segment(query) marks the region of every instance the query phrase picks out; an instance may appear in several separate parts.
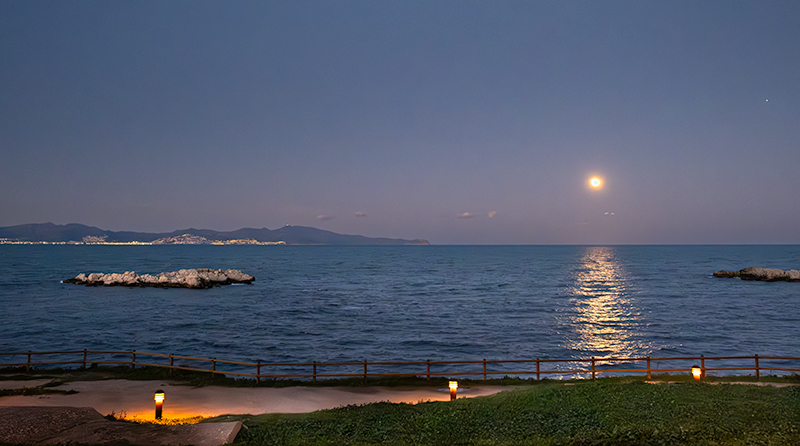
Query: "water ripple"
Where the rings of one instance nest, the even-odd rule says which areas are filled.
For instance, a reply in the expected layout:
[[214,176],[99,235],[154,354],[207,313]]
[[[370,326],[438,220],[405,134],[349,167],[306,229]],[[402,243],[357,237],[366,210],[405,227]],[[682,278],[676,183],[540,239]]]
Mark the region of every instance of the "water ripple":
[[[371,360],[585,358],[635,355],[795,355],[800,348],[795,326],[800,319],[799,284],[748,282],[710,277],[711,271],[755,266],[797,268],[800,263],[800,246],[633,246],[609,247],[549,246],[489,247],[262,247],[178,246],[166,247],[32,246],[1,245],[0,250],[0,305],[3,309],[3,322],[0,326],[0,351],[54,349],[125,349],[249,361],[284,362]],[[257,275],[253,285],[197,290],[135,288],[88,288],[59,282],[81,272],[133,270],[145,274],[191,267],[235,268]]]

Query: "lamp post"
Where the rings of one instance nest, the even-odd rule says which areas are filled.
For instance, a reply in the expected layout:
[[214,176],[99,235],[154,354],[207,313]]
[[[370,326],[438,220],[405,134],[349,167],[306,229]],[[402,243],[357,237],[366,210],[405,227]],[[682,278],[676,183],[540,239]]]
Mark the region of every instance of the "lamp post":
[[456,397],[458,385],[457,381],[449,381],[450,397],[451,401],[456,399]]
[[693,365],[691,371],[693,377],[695,381],[700,381],[702,376],[702,371],[700,367],[696,365]]
[[165,396],[165,394],[163,390],[160,389],[155,392],[154,399],[156,404],[155,413],[155,419],[162,419],[162,406]]

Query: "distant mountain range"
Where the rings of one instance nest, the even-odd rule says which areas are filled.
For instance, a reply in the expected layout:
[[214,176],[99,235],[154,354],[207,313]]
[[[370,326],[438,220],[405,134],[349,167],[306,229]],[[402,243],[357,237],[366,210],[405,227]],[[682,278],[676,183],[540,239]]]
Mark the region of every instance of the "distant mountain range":
[[248,228],[243,228],[235,231],[223,232],[205,229],[196,229],[192,228],[165,233],[147,233],[103,230],[99,228],[78,224],[58,225],[51,223],[27,224],[0,228],[0,239],[6,239],[27,242],[48,242],[52,243],[63,242],[101,241],[109,243],[114,242],[153,242],[158,240],[190,235],[204,238],[210,241],[243,240],[255,240],[259,242],[284,242],[289,245],[429,245],[428,241],[419,239],[413,240],[368,237],[357,235],[345,235],[309,227],[287,225],[277,230]]

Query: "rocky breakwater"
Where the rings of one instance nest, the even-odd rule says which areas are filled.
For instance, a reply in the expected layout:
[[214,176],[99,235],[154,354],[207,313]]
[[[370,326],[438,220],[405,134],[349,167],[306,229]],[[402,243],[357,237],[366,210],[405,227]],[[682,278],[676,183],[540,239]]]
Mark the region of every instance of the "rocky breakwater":
[[230,269],[224,271],[220,269],[197,268],[199,269],[183,269],[173,272],[163,272],[156,275],[145,274],[139,275],[132,271],[121,273],[92,273],[88,274],[82,273],[74,278],[64,280],[63,282],[93,286],[162,287],[191,288],[197,289],[237,283],[251,284],[255,278],[238,270]]
[[743,280],[752,280],[772,282],[779,281],[800,282],[800,270],[786,270],[767,268],[755,267],[751,267],[736,271],[717,271],[713,273],[713,277],[733,278],[737,277]]

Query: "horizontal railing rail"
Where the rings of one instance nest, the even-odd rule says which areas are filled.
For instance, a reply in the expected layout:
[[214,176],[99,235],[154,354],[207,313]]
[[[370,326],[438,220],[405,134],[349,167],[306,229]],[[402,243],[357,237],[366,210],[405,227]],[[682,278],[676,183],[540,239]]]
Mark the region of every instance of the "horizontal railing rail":
[[[420,377],[480,377],[484,380],[500,375],[509,376],[535,376],[537,380],[550,375],[590,377],[595,380],[600,374],[646,374],[649,380],[653,373],[690,372],[693,366],[699,366],[704,377],[706,372],[729,371],[753,372],[758,380],[762,372],[800,372],[800,357],[768,356],[724,356],[632,357],[610,358],[604,357],[557,359],[548,358],[495,360],[387,361],[361,361],[289,363],[249,362],[149,352],[92,350],[85,349],[64,351],[36,351],[0,353],[0,358],[24,356],[26,361],[0,362],[0,368],[23,367],[28,371],[37,366],[70,365],[85,369],[89,365],[121,365],[135,367],[153,367],[252,378],[259,382],[263,379],[292,378],[309,379],[315,382],[319,378],[378,378],[415,376]],[[255,373],[233,370],[221,370],[219,365],[254,369]],[[175,366],[175,360],[210,364],[210,368],[183,363]],[[737,364],[719,364],[715,366],[707,366],[706,361],[737,361]],[[663,369],[660,365],[673,365]]]

